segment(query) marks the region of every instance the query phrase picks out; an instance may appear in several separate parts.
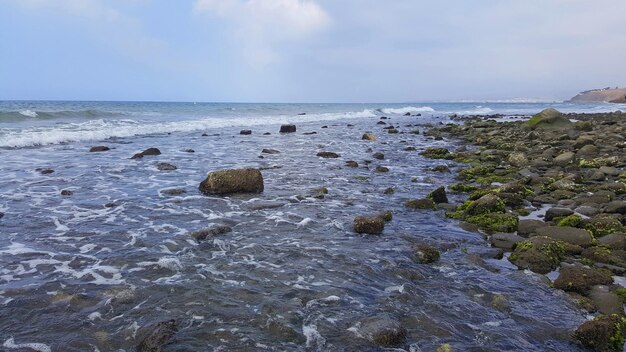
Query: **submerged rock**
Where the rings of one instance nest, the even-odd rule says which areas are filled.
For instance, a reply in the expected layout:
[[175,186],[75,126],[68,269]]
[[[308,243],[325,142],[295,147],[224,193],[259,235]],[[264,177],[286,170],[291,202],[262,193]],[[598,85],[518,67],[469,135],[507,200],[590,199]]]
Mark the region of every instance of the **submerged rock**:
[[145,327],[137,333],[139,336],[143,336],[140,342],[137,346],[137,352],[159,352],[163,351],[163,347],[169,343],[170,341],[178,331],[178,324],[175,319],[161,322]]
[[435,247],[430,245],[424,244],[419,244],[414,247],[412,256],[414,261],[421,264],[427,264],[435,262],[439,260],[440,256],[440,251]]
[[336,153],[332,152],[328,152],[325,151],[317,153],[318,158],[319,157],[326,158],[336,158],[340,157],[340,155]]
[[388,168],[384,166],[377,166],[375,170],[376,172],[383,173],[389,172],[389,168]]
[[137,153],[130,158],[133,159],[140,159],[144,157],[145,156],[154,156],[162,154],[158,148],[149,148],[140,153]]
[[266,148],[264,149],[262,149],[261,153],[268,154],[278,154],[281,152],[279,151],[274,149],[270,149]]
[[178,168],[174,165],[169,163],[163,162],[157,164],[157,169],[161,171],[172,171],[177,169]]
[[574,334],[574,338],[580,342],[584,346],[598,352],[614,352],[622,351],[626,332],[626,318],[616,314],[608,316],[605,315],[596,317],[595,319],[584,323],[578,327]]
[[380,217],[369,217],[359,216],[354,219],[353,226],[354,231],[361,234],[365,233],[366,234],[378,235],[382,233],[384,229],[384,220]]
[[199,190],[205,194],[223,194],[246,193],[261,193],[264,189],[263,177],[259,169],[249,168],[244,169],[232,169],[217,171],[209,173],[206,179],[200,183]]
[[361,334],[373,342],[384,347],[391,347],[400,345],[405,341],[407,332],[398,321],[386,315],[380,315],[382,316],[373,317],[362,323],[361,330]]
[[433,210],[437,208],[436,204],[432,199],[424,198],[425,199],[420,199],[410,200],[405,202],[405,206],[408,208],[415,209],[433,209]]
[[105,146],[95,146],[90,148],[89,152],[100,152],[109,151],[110,149],[109,147]]
[[357,162],[352,160],[348,160],[350,161],[346,161],[345,166],[353,168],[357,168],[359,166]]
[[[377,139],[377,137],[372,133],[364,133],[362,137],[362,140],[372,141],[376,141]],[[384,125],[384,122],[383,123]]]
[[172,188],[174,189],[169,189],[161,190],[161,192],[159,193],[170,196],[175,196],[180,195],[185,193],[187,192],[183,189],[179,188]]
[[61,193],[62,196],[69,196],[73,195],[73,191],[69,190],[62,190]]
[[225,225],[221,225],[192,232],[190,235],[196,239],[197,241],[201,241],[205,240],[210,237],[214,237],[228,233],[232,231],[232,227]]
[[428,198],[433,200],[432,201],[437,204],[446,203],[448,203],[449,202],[447,196],[445,189],[446,188],[442,186],[433,191],[428,194]]
[[240,135],[251,135],[252,133],[252,131],[250,130],[241,130],[240,133]]
[[279,133],[295,133],[296,131],[296,126],[292,124],[284,124],[286,125],[281,125]]
[[380,160],[384,160],[385,158],[384,154],[380,152],[377,152],[372,155],[372,157],[375,159]]

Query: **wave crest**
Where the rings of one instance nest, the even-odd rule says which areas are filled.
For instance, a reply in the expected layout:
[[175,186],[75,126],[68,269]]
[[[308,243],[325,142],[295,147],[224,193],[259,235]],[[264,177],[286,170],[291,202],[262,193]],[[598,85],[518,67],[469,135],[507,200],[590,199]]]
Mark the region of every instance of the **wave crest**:
[[431,112],[435,112],[435,111],[432,107],[426,106],[419,107],[407,106],[408,107],[396,108],[386,108],[379,110],[383,113],[388,114],[401,114],[412,113]]

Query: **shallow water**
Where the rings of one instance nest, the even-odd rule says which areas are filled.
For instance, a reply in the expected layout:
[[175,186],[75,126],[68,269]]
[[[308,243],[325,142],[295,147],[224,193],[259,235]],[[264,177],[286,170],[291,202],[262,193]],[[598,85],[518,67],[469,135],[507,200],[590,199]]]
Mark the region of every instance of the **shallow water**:
[[[166,351],[240,350],[313,351],[380,350],[362,335],[362,321],[382,314],[398,320],[407,330],[407,341],[398,348],[409,351],[432,351],[445,342],[460,351],[577,351],[569,335],[586,318],[561,291],[550,289],[542,276],[514,269],[504,261],[485,259],[490,271],[470,254],[489,254],[488,243],[478,234],[465,231],[438,212],[406,210],[402,205],[406,199],[422,197],[438,186],[453,183],[453,176],[428,170],[441,162],[457,169],[455,162],[424,160],[417,152],[403,151],[404,147],[454,146],[445,141],[433,141],[422,135],[384,133],[375,117],[356,117],[332,121],[299,123],[297,134],[278,134],[278,124],[258,124],[250,136],[239,136],[239,128],[226,127],[207,130],[156,134],[96,141],[0,150],[0,212],[6,213],[0,221],[0,342],[8,351],[28,342],[45,351],[134,351],[140,327],[173,318],[178,320],[180,329]],[[213,197],[201,195],[196,188],[208,171],[234,167],[262,167],[266,190],[260,195]],[[376,213],[390,209],[394,216],[381,237],[354,234],[350,226],[355,215]],[[411,246],[426,242],[444,249],[440,262],[428,265],[417,264],[411,260]],[[198,244],[188,232],[222,224],[231,225],[234,231]],[[417,128],[409,125],[444,119],[393,116],[390,121],[406,132]],[[158,147],[163,154],[130,161],[130,156],[149,147]],[[329,193],[323,200],[311,197],[313,188],[328,187]],[[178,166],[176,171],[157,171],[157,162],[169,162]],[[364,131],[374,131],[380,139],[375,143],[360,140]],[[317,158],[319,150],[340,153],[338,160]],[[159,191],[181,187],[187,192],[179,196],[165,196]],[[114,149],[107,152],[87,153],[92,145],[106,145]],[[275,148],[282,153],[260,157],[263,148]],[[346,160],[358,160],[360,168],[343,167]],[[390,173],[375,173],[376,165],[388,166]],[[384,152],[385,160],[372,159],[371,152]],[[56,172],[43,176],[37,168],[52,168]],[[383,195],[386,187],[396,187],[395,195]],[[61,189],[75,192],[70,196],[60,196]],[[367,170],[363,160],[374,160]]]

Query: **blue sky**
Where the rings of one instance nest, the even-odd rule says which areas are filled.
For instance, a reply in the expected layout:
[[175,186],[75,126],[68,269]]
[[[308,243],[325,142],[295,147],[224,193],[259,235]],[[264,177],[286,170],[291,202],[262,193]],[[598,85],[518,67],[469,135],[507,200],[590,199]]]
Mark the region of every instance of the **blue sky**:
[[584,89],[626,85],[624,66],[626,59],[626,1],[548,0],[507,1],[499,0],[463,0],[441,1],[395,0],[0,0],[0,99],[119,100],[294,102],[392,102],[529,98],[565,99]]

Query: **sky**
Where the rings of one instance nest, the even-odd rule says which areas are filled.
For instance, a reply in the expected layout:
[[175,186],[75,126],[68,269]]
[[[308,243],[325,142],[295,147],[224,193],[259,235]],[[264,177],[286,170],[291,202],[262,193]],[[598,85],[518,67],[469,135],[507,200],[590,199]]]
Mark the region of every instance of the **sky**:
[[417,102],[527,98],[566,99],[583,90],[613,86],[626,86],[626,0],[437,0],[96,0],[0,0],[0,100],[106,100],[234,102]]

